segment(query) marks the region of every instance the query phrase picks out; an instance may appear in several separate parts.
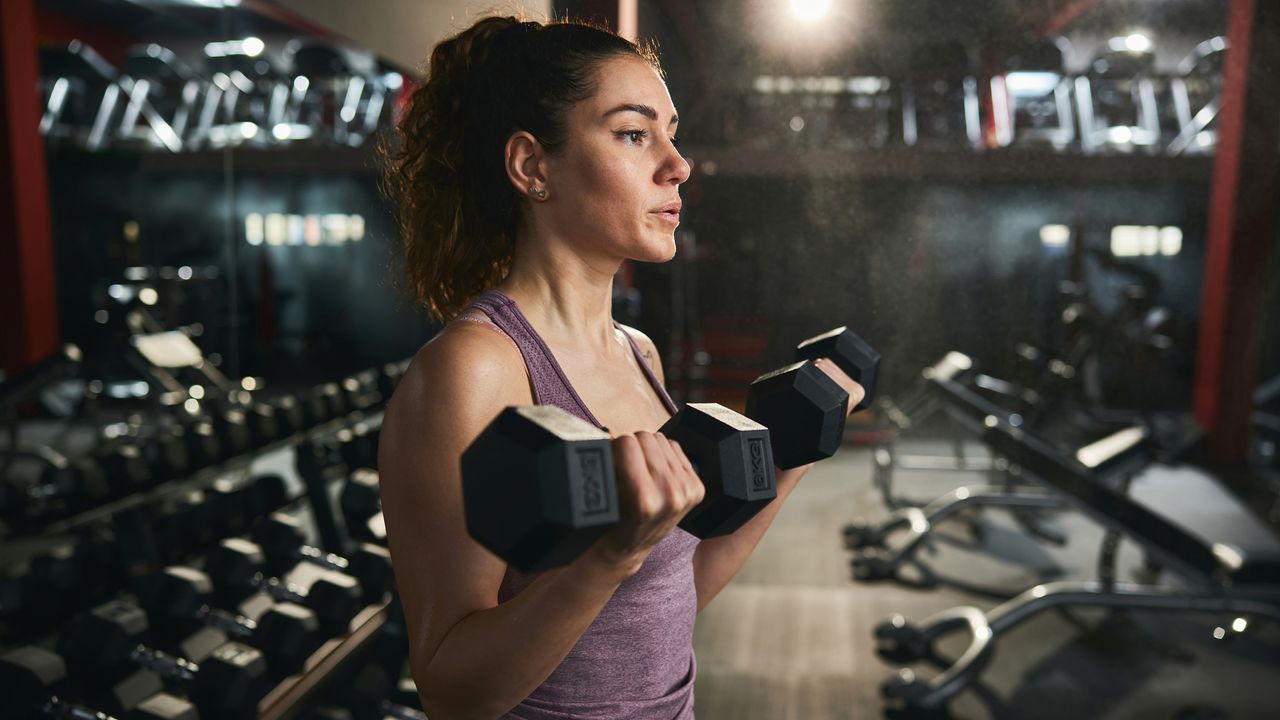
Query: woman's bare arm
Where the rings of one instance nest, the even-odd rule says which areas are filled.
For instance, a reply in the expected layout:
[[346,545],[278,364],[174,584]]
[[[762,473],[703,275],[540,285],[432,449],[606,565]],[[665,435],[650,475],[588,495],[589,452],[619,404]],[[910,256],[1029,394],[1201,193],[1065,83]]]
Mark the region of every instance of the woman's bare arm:
[[[693,560],[698,610],[705,608],[740,570],[771,524],[787,498],[813,465],[809,464],[788,470],[776,469],[777,497],[749,521],[730,535],[703,540],[695,552]],[[822,359],[817,365],[839,383],[850,395],[848,407],[851,411],[863,398],[863,389],[840,371],[830,360]],[[663,384],[664,375],[654,343],[644,334],[632,328],[624,328],[635,338],[643,356]]]
[[472,440],[505,406],[531,403],[527,377],[520,356],[500,335],[480,326],[460,325],[452,327],[418,352],[388,407],[381,433],[379,460],[382,494],[390,547],[410,633],[411,668],[425,707],[432,718],[493,718],[509,710],[541,684],[562,661],[628,573],[611,557],[606,559],[594,548],[568,567],[546,572],[515,598],[499,606],[496,595],[507,565],[470,538],[464,526],[459,456]]

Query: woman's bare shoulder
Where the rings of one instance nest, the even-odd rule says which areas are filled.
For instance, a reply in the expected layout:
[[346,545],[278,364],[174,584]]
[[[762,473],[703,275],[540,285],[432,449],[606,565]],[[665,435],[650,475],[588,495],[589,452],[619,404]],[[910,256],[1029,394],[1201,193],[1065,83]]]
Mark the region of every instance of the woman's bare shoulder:
[[476,433],[505,407],[533,403],[527,375],[522,357],[504,333],[477,323],[457,322],[448,326],[414,355],[387,408],[384,426],[408,431],[410,436],[423,437],[417,433],[426,426],[438,432],[445,427],[465,435]]
[[523,359],[509,337],[496,327],[475,322],[453,322],[417,351],[407,369],[396,394],[404,388],[406,395],[419,397],[424,393],[437,397],[463,396],[476,398],[528,394],[528,384]]

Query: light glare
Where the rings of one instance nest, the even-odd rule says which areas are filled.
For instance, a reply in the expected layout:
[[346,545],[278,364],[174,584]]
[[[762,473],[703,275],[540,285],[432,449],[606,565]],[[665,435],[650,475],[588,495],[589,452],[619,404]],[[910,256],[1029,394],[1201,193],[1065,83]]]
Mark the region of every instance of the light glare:
[[830,0],[791,0],[790,5],[795,16],[801,20],[807,22],[815,21],[825,16],[830,7]]

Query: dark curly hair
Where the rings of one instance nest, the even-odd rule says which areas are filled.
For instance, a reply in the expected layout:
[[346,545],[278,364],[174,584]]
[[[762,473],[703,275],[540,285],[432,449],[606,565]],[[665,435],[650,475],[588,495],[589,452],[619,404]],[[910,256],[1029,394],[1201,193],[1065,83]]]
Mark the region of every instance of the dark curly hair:
[[618,56],[634,56],[645,60],[661,74],[661,66],[653,46],[636,44],[604,28],[566,18],[545,24],[508,17],[486,17],[437,45],[429,57],[425,82],[412,92],[396,133],[380,142],[382,191],[398,205],[400,280],[407,295],[436,318],[447,321],[455,316],[470,300],[501,282],[510,270],[520,218],[520,198],[506,177],[503,153],[507,139],[520,129],[531,133],[548,152],[556,152],[566,141],[566,112],[571,105],[591,97],[597,91],[596,67],[601,61]]

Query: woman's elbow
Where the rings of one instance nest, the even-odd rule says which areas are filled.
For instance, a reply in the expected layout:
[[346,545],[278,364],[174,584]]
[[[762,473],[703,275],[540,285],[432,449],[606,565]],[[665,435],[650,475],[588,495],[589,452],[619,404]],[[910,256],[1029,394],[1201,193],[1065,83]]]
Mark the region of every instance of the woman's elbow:
[[431,720],[495,720],[506,713],[511,707],[499,707],[486,697],[476,697],[477,693],[471,693],[454,683],[442,683],[422,674],[415,673],[414,677],[418,690],[423,710]]

